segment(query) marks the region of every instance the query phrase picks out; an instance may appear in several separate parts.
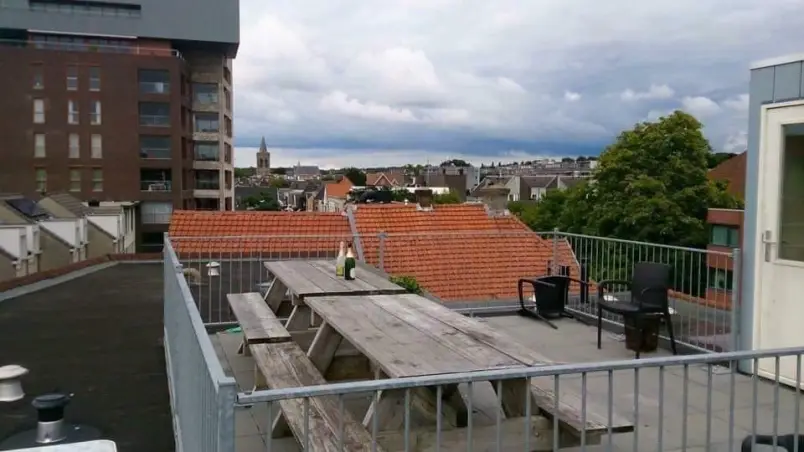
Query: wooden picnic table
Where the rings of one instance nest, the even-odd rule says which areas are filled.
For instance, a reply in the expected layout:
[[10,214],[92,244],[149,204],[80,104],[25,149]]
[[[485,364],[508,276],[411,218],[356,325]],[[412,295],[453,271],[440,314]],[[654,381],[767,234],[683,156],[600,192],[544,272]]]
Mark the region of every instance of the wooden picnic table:
[[[377,378],[397,378],[531,366],[552,363],[547,358],[488,326],[420,296],[410,294],[355,296],[319,296],[306,299],[305,303],[323,322],[306,354],[321,374],[328,371],[336,350],[344,341],[353,345],[376,365]],[[556,411],[552,378],[532,378],[530,386],[527,379],[513,379],[491,382],[503,409],[509,431],[505,436],[517,441],[524,437],[522,416],[526,416],[527,404],[531,404],[531,413],[558,417],[560,426],[575,437],[585,430],[588,444],[592,444],[607,429],[604,417],[587,407],[585,423],[581,421],[581,395],[570,394],[569,404],[562,398]],[[415,388],[407,397],[404,390],[384,391],[372,404],[363,418],[364,426],[371,426],[376,421],[381,431],[401,428],[404,422],[403,408],[406,396],[412,403],[419,421],[436,423],[436,388]],[[466,402],[457,389],[457,385],[442,388],[442,420],[452,427],[463,427],[467,415]],[[627,420],[616,418],[613,431],[628,431],[634,428]],[[545,439],[543,430],[537,437]]]
[[285,328],[291,331],[304,330],[316,322],[304,302],[311,297],[328,296],[398,294],[406,293],[405,289],[391,282],[385,277],[359,263],[356,280],[347,280],[337,277],[334,260],[288,260],[284,261],[268,261],[263,264],[273,280],[265,295],[265,301],[276,313],[287,292],[294,307]]

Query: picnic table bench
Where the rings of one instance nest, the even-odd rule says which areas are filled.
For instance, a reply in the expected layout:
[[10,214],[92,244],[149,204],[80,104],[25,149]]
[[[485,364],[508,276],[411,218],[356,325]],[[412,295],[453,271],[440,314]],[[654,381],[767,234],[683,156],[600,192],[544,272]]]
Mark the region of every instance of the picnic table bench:
[[391,282],[385,277],[376,273],[363,264],[359,264],[358,278],[348,281],[336,275],[335,262],[331,260],[291,260],[287,261],[268,261],[263,264],[273,280],[266,293],[265,300],[274,312],[277,312],[285,294],[289,294],[293,308],[286,325],[288,331],[297,331],[315,325],[315,318],[304,302],[307,298],[322,296],[394,294],[406,293],[405,289]]
[[[307,354],[319,371],[326,372],[336,348],[344,341],[350,342],[378,366],[378,377],[397,378],[531,366],[549,364],[550,360],[490,327],[417,295],[403,294],[397,295],[341,296],[324,296],[306,299],[306,303],[323,322]],[[513,379],[491,382],[508,422],[521,424],[530,403],[534,413],[550,419],[557,416],[561,430],[576,440],[584,433],[587,444],[595,444],[608,429],[607,416],[596,413],[587,402],[586,421],[582,422],[582,395],[563,391],[556,411],[553,378],[531,378],[529,387],[527,379]],[[384,391],[368,410],[362,422],[367,426],[376,421],[382,430],[400,429],[402,420],[400,414],[405,398],[405,390],[397,391]],[[442,420],[455,427],[462,427],[461,416],[466,414],[466,401],[458,393],[455,386],[442,388]],[[434,388],[417,388],[411,391],[410,400],[415,400],[417,414],[421,420],[434,421],[438,416],[433,410],[438,404]],[[612,432],[633,431],[633,424],[618,415],[612,421]],[[575,444],[565,438],[566,446]],[[541,434],[542,440],[553,436]]]
[[237,352],[249,356],[249,345],[256,344],[290,342],[292,337],[271,309],[267,306],[259,293],[243,293],[241,294],[227,294],[227,300],[234,315],[241,327],[243,334],[243,340]]

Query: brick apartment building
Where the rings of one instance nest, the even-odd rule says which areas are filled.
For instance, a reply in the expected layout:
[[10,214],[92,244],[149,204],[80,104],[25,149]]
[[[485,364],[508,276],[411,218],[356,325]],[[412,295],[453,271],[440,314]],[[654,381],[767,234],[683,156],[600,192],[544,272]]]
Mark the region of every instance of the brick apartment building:
[[4,0],[0,2],[0,85],[5,93],[0,98],[0,147],[5,165],[0,165],[0,192],[28,195],[65,191],[85,201],[138,202],[138,242],[141,250],[158,247],[174,209],[232,210],[233,206],[232,115],[232,62],[239,44],[239,6],[237,1],[199,0],[127,0],[111,1],[53,0]]
[[[707,222],[710,234],[707,249],[711,251],[730,252],[736,248],[742,248],[742,236],[744,217],[744,211],[735,209],[708,209]],[[709,178],[713,180],[719,180],[728,182],[728,192],[741,199],[745,199],[746,157],[746,152],[728,159],[709,171]],[[712,300],[723,298],[724,293],[730,293],[733,286],[734,270],[732,260],[710,256],[708,264],[709,268],[709,286],[707,290],[707,299]]]

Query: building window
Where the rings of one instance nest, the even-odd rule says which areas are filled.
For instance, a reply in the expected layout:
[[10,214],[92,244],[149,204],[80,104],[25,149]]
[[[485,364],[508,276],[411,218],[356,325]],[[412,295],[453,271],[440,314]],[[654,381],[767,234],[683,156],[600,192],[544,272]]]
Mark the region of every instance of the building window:
[[708,283],[708,287],[712,289],[723,290],[731,290],[733,287],[733,272],[730,270],[716,268],[710,267],[709,270]]
[[79,124],[79,111],[77,102],[72,100],[68,100],[68,124],[72,124],[75,125]]
[[[230,144],[226,143],[224,144],[225,154],[225,162],[229,164],[232,164],[232,148]],[[265,167],[267,168],[270,166],[266,164]]]
[[95,2],[83,1],[83,2],[44,0],[29,0],[28,6],[31,11],[38,11],[54,13],[84,15],[114,17],[129,17],[136,18],[141,16],[141,6],[112,2]]
[[211,133],[215,133],[219,132],[219,115],[216,113],[195,113],[195,118],[194,131],[197,132]]
[[710,244],[718,246],[730,247],[735,248],[739,246],[739,228],[731,226],[719,225],[712,225],[710,229]]
[[45,134],[34,134],[34,158],[42,158],[46,157],[46,141]]
[[92,190],[96,192],[103,191],[103,174],[102,169],[96,168],[92,170]]
[[138,74],[139,84],[139,90],[141,94],[170,94],[170,73],[166,70],[140,69]]
[[232,111],[232,99],[231,92],[227,89],[224,88],[225,104],[226,110],[230,112]]
[[69,173],[70,175],[70,192],[81,192],[81,170],[76,168],[72,168]]
[[147,159],[170,159],[172,154],[171,149],[171,138],[168,136],[140,136],[140,158]]
[[213,105],[217,104],[219,100],[218,95],[218,85],[215,83],[193,83],[192,87],[193,91],[193,102],[204,105]]
[[91,106],[92,104],[90,115],[90,125],[101,125],[101,102],[98,100],[93,100]]
[[36,124],[41,124],[45,123],[45,118],[44,99],[33,99],[33,122]]
[[[170,223],[173,209],[172,203],[166,202],[155,202],[147,201],[140,204],[141,220],[143,224],[166,224]],[[159,232],[159,243],[161,244],[164,239],[163,234]],[[145,241],[145,233],[143,233],[143,241]],[[154,241],[157,241],[155,236]]]
[[76,91],[78,88],[78,70],[76,66],[68,66],[67,71],[66,82],[68,91]]
[[99,134],[91,134],[91,158],[98,159],[102,158],[102,136]]
[[32,66],[32,88],[39,90],[44,89],[44,79],[43,68],[41,64],[37,64]]
[[46,169],[42,168],[36,168],[35,171],[36,190],[41,193],[46,192],[47,188],[47,174]]
[[214,170],[199,170],[195,172],[195,188],[204,190],[219,190],[220,188],[219,172]]
[[166,127],[170,126],[170,104],[166,103],[150,102],[143,102],[139,104],[139,122],[141,126],[162,126]]
[[171,191],[172,187],[172,171],[165,169],[141,169],[140,173],[141,191]]
[[101,87],[101,76],[99,67],[89,67],[89,91],[100,91]]
[[80,157],[80,140],[79,135],[75,133],[71,133],[68,138],[69,144],[69,150],[68,154],[69,158],[74,158],[76,159]]
[[196,142],[195,145],[194,159],[198,161],[219,161],[219,142]]

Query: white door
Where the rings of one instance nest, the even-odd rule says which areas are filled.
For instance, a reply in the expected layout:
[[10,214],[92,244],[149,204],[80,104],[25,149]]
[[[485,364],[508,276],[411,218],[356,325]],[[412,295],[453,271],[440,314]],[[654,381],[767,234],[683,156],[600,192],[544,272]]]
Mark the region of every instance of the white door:
[[[801,325],[804,315],[804,103],[799,102],[763,107],[759,151],[758,236],[756,280],[757,292],[755,296],[755,348],[762,349],[804,346],[804,329]],[[782,382],[792,385],[796,383],[796,360],[794,356],[780,360],[779,377]],[[774,378],[776,373],[775,359],[760,360],[758,371],[763,377]]]

